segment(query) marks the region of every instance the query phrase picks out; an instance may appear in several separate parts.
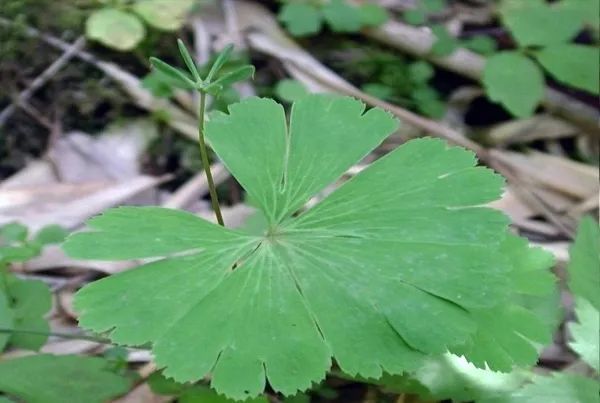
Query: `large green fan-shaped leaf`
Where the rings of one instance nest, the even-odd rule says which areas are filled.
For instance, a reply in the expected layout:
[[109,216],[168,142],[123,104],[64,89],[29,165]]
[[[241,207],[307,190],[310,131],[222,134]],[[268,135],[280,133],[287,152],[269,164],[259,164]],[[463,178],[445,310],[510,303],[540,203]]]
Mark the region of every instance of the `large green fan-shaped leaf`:
[[117,208],[91,220],[92,231],[71,236],[64,247],[71,256],[102,259],[165,256],[171,257],[89,284],[77,294],[75,303],[83,327],[108,333],[115,342],[127,344],[152,343],[157,364],[164,368],[164,374],[181,382],[197,380],[211,372],[211,386],[232,398],[255,396],[262,391],[267,380],[274,389],[288,395],[323,378],[333,358],[344,372],[377,378],[383,371],[398,373],[417,366],[425,354],[443,352],[449,346],[465,343],[477,328],[474,313],[503,304],[508,294],[510,262],[501,248],[508,221],[500,212],[480,206],[500,196],[503,180],[487,169],[477,167],[473,154],[435,139],[414,140],[385,156],[309,210],[297,212],[309,198],[334,181],[396,129],[397,123],[379,108],[365,112],[365,105],[350,98],[310,95],[294,103],[288,129],[282,107],[271,100],[252,98],[230,107],[229,114],[215,115],[207,125],[207,136],[214,149],[268,220],[264,234],[252,235],[212,225],[187,213],[157,208]]
[[96,403],[104,402],[127,391],[130,383],[127,379],[107,370],[107,363],[104,359],[89,357],[40,355],[36,355],[0,361],[0,391],[29,403]]
[[473,313],[478,325],[477,333],[470,342],[463,346],[453,348],[454,352],[465,355],[470,361],[481,368],[488,367],[493,370],[508,372],[515,366],[533,366],[537,361],[539,347],[551,342],[553,332],[558,323],[558,313],[559,299],[554,277],[549,270],[554,261],[551,254],[539,248],[529,248],[525,240],[511,235],[503,242],[502,251],[511,260],[513,269],[511,273],[513,295],[509,302],[494,308]]

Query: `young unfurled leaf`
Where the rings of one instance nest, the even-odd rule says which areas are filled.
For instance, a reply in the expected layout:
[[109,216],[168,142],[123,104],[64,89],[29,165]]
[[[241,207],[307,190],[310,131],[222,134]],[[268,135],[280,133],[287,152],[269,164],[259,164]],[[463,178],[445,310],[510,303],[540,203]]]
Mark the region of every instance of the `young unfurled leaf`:
[[[229,59],[234,48],[234,46],[230,44],[223,49],[218,55],[216,59],[212,65],[206,77],[206,82],[211,83],[216,75],[218,74],[221,69]],[[186,51],[187,53],[187,48]]]
[[497,54],[487,60],[483,74],[483,84],[489,98],[501,104],[516,117],[526,117],[532,114],[543,97],[544,89],[544,77],[537,65],[526,57],[515,52],[504,51]]
[[512,263],[512,270],[509,276],[512,282],[513,295],[506,304],[473,314],[478,324],[478,331],[469,343],[463,346],[452,348],[453,352],[464,355],[469,361],[481,368],[487,367],[491,370],[509,372],[516,366],[533,366],[537,361],[539,348],[551,342],[553,333],[558,323],[558,315],[555,307],[550,313],[540,314],[546,310],[545,306],[559,307],[558,293],[553,276],[549,270],[553,264],[552,254],[539,248],[529,248],[525,240],[514,236],[508,236],[501,247],[505,255]]
[[185,22],[186,15],[194,4],[194,0],[137,0],[133,6],[133,10],[145,20],[150,25],[158,29],[169,31],[173,31],[182,27]]
[[145,29],[143,24],[135,15],[113,8],[103,8],[92,13],[86,22],[86,35],[91,39],[96,40],[109,47],[122,51],[133,49],[145,37]]
[[545,2],[527,1],[520,1],[501,7],[502,19],[505,25],[509,28],[519,45],[523,47],[530,46],[546,46],[559,44],[569,42],[578,32],[582,27],[583,21],[580,13],[574,10],[558,7],[555,5],[550,5]]
[[548,46],[535,54],[537,59],[550,74],[559,81],[570,86],[595,94],[600,93],[600,50],[596,47],[571,44]]
[[10,359],[0,361],[0,391],[10,396],[29,403],[98,403],[105,402],[127,391],[130,383],[126,378],[110,372],[105,369],[107,364],[105,360],[99,358],[72,356],[56,356],[43,354]]
[[321,30],[322,24],[322,16],[320,12],[317,8],[309,4],[299,3],[286,3],[282,8],[278,16],[278,18],[286,27],[291,34],[295,36],[304,36],[317,33]]
[[254,75],[255,69],[253,65],[246,65],[238,68],[234,70],[223,74],[218,78],[208,85],[205,89],[208,93],[214,94],[219,93],[224,88],[233,84],[234,83],[245,80],[252,77]]
[[195,84],[191,77],[182,71],[168,64],[157,58],[151,57],[150,60],[151,65],[155,68],[155,70],[177,84],[179,87],[187,89],[195,89]]
[[378,378],[383,372],[398,373],[416,367],[425,355],[467,342],[477,329],[477,315],[507,302],[511,264],[501,246],[506,234],[507,220],[500,212],[480,206],[499,197],[503,180],[489,170],[477,166],[473,154],[435,139],[413,140],[382,158],[307,211],[301,211],[304,204],[372,150],[397,128],[397,122],[379,108],[366,111],[361,101],[313,94],[294,103],[288,128],[283,107],[269,99],[251,98],[229,107],[229,114],[217,113],[207,122],[206,135],[214,150],[265,216],[266,232],[256,235],[221,227],[184,212],[159,208],[127,207],[110,210],[88,222],[91,231],[70,236],[64,247],[71,256],[92,259],[119,259],[169,256],[144,266],[94,282],[77,293],[75,304],[83,327],[106,333],[117,343],[136,345],[152,342],[154,357],[166,376],[181,382],[198,380],[210,372],[212,387],[236,400],[260,394],[267,380],[273,389],[289,396],[323,378],[333,358],[345,373]]
[[193,78],[197,83],[202,81],[196,65],[192,57],[187,48],[181,39],[178,39],[177,42],[180,53],[189,71]]

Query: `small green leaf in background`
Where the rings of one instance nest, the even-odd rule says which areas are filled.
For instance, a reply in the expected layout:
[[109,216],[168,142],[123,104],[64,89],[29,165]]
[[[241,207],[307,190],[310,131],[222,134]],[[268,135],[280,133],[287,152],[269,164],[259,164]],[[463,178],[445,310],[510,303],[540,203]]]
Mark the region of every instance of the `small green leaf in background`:
[[48,225],[39,230],[32,241],[41,246],[45,246],[45,245],[62,243],[65,239],[69,233],[68,231],[59,225]]
[[547,71],[557,80],[567,85],[595,94],[600,94],[600,50],[596,47],[571,44],[563,44],[557,45],[549,46],[535,53],[536,58]]
[[130,50],[136,47],[139,42],[144,38],[146,30],[143,24],[135,15],[113,8],[105,8],[93,12],[86,22],[86,35],[91,39],[96,40],[109,47],[122,51]]
[[332,0],[324,5],[322,9],[323,16],[333,32],[357,32],[363,27],[362,18],[359,9],[349,4],[344,0]]
[[402,16],[403,20],[407,23],[411,25],[420,25],[424,24],[427,20],[427,15],[423,10],[419,9],[411,9],[405,11]]
[[536,376],[532,382],[513,392],[479,400],[478,403],[593,403],[598,402],[599,386],[597,381],[582,376],[564,373],[554,373],[553,375],[547,376]]
[[[0,335],[0,351],[7,345],[26,349],[37,350],[46,343],[49,326],[44,317],[51,308],[51,292],[46,284],[38,280],[22,280],[10,274],[5,274],[5,280],[0,288],[0,325],[4,330]],[[31,334],[22,332],[18,330],[38,332],[42,334]]]
[[421,1],[417,3],[421,3],[423,8],[428,12],[431,13],[437,13],[443,11],[446,5],[446,0],[421,0]]
[[510,30],[520,47],[535,46],[548,46],[568,42],[581,30],[583,23],[582,18],[580,13],[574,10],[560,8],[543,2],[531,1],[513,2],[500,8],[503,22]]
[[361,86],[362,91],[372,96],[385,100],[390,100],[394,97],[394,92],[392,88],[384,84],[378,83],[367,83]]
[[477,35],[463,41],[463,45],[467,48],[473,51],[483,55],[490,55],[497,51],[497,44],[495,40],[488,36],[482,35]]
[[303,3],[286,3],[279,12],[278,19],[285,25],[287,30],[294,36],[304,36],[317,33],[321,30],[322,24],[322,17],[319,9],[311,5]]
[[40,251],[39,246],[34,243],[23,243],[25,244],[4,246],[0,245],[0,263],[5,262],[23,262],[28,260],[38,255]]
[[487,95],[491,100],[501,104],[514,115],[521,118],[532,115],[544,95],[544,76],[536,64],[526,57],[516,52],[505,51],[496,54],[487,60],[483,74],[483,84]]
[[174,86],[170,84],[173,82],[164,75],[156,70],[153,70],[142,79],[141,83],[143,88],[145,88],[151,92],[155,96],[161,98],[168,98],[172,96],[174,92]]
[[27,227],[19,223],[15,222],[14,223],[4,224],[0,229],[0,245],[19,242],[23,242],[27,239],[28,231]]
[[0,361],[0,391],[29,403],[100,403],[105,402],[126,392],[130,386],[130,381],[126,378],[105,370],[107,364],[106,360],[100,358],[76,356],[58,356],[43,354],[10,359]]
[[600,284],[600,229],[597,222],[591,216],[585,216],[580,222],[575,241],[570,250],[570,261],[567,270],[569,278],[568,284],[570,291],[578,297],[586,299],[598,310],[600,310],[600,292],[598,292],[598,284]]
[[133,6],[133,10],[145,20],[150,25],[155,28],[168,31],[173,31],[182,27],[185,21],[186,16],[194,4],[194,0],[137,0]]
[[[6,274],[6,280],[7,290],[0,289],[0,295],[5,294],[9,302],[10,317],[12,315],[12,324],[8,328],[16,331],[11,334],[8,340],[8,344],[12,346],[32,350],[36,350],[43,346],[48,338],[49,326],[44,317],[50,310],[52,306],[51,295],[50,290],[46,284],[38,280],[26,280],[20,279],[12,275]],[[24,332],[19,332],[19,330],[28,331],[33,331],[40,334],[31,334]],[[3,323],[7,322],[6,318],[0,319]]]
[[403,20],[409,24],[414,25],[421,25],[425,23],[428,18],[428,14],[437,13],[443,11],[446,5],[445,0],[421,0],[416,2],[416,7],[405,11],[403,14]]
[[287,102],[293,102],[302,98],[311,93],[307,90],[301,82],[291,79],[283,79],[278,82],[275,88],[275,93],[277,97]]
[[358,7],[358,12],[359,10],[362,25],[368,27],[375,27],[384,24],[390,18],[386,10],[386,9],[376,4],[366,3],[368,4],[363,4]]
[[575,298],[575,311],[577,322],[569,324],[569,330],[573,339],[569,343],[569,347],[579,355],[581,359],[597,371],[600,372],[600,312],[595,308],[584,298]]
[[431,55],[438,57],[443,57],[448,56],[454,52],[459,46],[457,39],[452,36],[447,29],[447,28],[442,25],[433,25],[431,28],[432,33],[434,34],[436,39],[432,46],[430,50]]
[[412,63],[408,66],[408,70],[412,81],[416,83],[425,83],[429,81],[435,74],[435,70],[431,64],[425,61],[419,61]]
[[416,105],[417,110],[427,116],[437,119],[442,118],[446,110],[446,105],[439,99],[439,94],[435,89],[424,84],[419,84],[411,93],[412,98]]

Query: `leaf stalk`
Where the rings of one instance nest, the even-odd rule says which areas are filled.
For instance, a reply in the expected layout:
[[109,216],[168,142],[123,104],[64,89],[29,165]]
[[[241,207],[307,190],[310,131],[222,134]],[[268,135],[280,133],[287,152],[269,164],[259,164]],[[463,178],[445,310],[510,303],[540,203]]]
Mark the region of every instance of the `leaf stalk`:
[[224,227],[224,222],[220,208],[216,189],[210,168],[210,164],[204,135],[206,100],[206,93],[203,91],[199,91],[199,110],[198,117],[199,121],[198,126],[198,137],[201,160],[207,180],[211,202],[218,224]]

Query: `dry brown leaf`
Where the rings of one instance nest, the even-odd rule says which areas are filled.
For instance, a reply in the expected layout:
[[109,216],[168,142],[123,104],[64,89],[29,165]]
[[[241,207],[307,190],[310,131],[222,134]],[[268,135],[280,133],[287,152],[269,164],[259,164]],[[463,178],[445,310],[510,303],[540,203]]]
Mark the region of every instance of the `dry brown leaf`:
[[579,129],[565,121],[548,115],[537,115],[530,118],[514,120],[494,126],[488,133],[486,137],[487,142],[493,145],[502,145],[526,143],[536,140],[545,139],[558,139],[568,137],[573,137],[579,133]]

